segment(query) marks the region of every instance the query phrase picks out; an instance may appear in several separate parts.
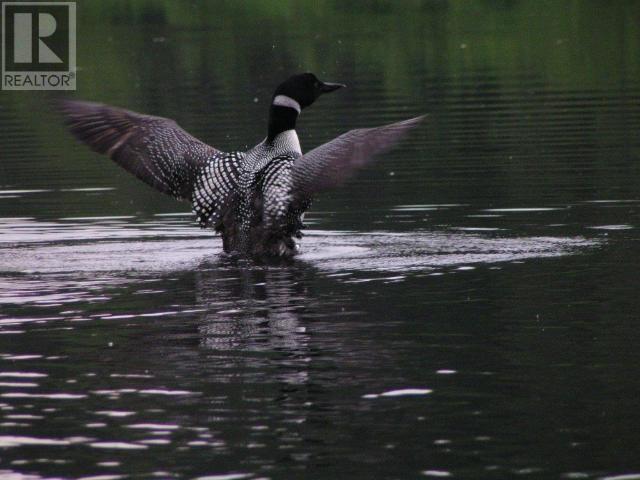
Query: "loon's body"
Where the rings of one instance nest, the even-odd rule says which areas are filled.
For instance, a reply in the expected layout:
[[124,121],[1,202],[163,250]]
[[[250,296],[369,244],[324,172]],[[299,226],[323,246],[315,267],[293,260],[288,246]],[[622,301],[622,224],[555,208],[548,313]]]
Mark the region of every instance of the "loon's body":
[[302,218],[306,206],[296,205],[291,201],[290,194],[294,186],[292,171],[294,161],[303,155],[295,130],[288,130],[277,135],[272,142],[264,141],[247,152],[218,153],[206,163],[196,180],[192,201],[197,220],[203,228],[212,227],[223,236],[224,251],[249,252],[254,255],[292,256],[298,250],[294,238],[301,238]]
[[296,239],[301,237],[302,219],[315,194],[339,184],[376,154],[386,150],[420,121],[420,117],[376,128],[353,130],[303,155],[295,128],[297,116],[321,94],[336,90],[344,85],[320,82],[313,74],[300,74],[292,77],[279,86],[274,95],[270,109],[268,134],[265,140],[246,152],[222,152],[192,137],[171,120],[89,102],[67,101],[62,104],[67,123],[74,134],[97,152],[108,154],[117,163],[153,187],[178,199],[190,201],[199,223],[203,228],[213,228],[222,235],[224,251],[258,256],[262,255],[288,257],[297,253]]

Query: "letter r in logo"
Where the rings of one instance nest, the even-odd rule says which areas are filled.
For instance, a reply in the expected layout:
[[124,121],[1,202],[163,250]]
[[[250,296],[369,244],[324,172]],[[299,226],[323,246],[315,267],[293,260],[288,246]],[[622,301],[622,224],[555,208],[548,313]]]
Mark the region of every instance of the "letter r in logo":
[[[14,16],[14,61],[17,63],[33,63],[33,46],[32,41],[33,26],[32,22],[34,17],[31,13],[16,13]],[[57,25],[55,17],[49,13],[38,13],[38,33],[37,37],[38,43],[38,63],[42,64],[47,63],[63,63],[63,60],[58,57],[45,43],[42,38],[49,37],[55,33]]]

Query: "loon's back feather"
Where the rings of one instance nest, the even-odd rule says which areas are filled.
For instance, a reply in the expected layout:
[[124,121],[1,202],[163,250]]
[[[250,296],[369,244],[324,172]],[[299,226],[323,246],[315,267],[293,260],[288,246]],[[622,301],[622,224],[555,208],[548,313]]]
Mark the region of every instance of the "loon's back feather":
[[219,231],[221,222],[228,210],[233,208],[238,201],[238,197],[242,195],[242,189],[240,181],[245,154],[241,152],[218,152],[210,158],[201,168],[193,183],[192,206],[198,222],[202,228],[212,227]]
[[291,130],[280,133],[270,142],[265,140],[246,152],[217,153],[202,168],[196,179],[193,194],[193,210],[201,227],[212,227],[222,234],[225,250],[247,252],[259,255],[265,253],[276,255],[289,255],[296,249],[291,237],[300,237],[301,222],[297,213],[291,210],[292,168],[295,159],[302,155],[296,131]]

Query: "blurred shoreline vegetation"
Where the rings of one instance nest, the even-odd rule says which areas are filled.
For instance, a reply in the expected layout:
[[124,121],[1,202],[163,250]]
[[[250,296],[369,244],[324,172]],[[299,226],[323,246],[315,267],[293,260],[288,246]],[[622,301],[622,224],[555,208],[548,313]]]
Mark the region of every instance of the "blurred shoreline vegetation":
[[[82,69],[79,88],[94,92],[105,91],[105,82],[114,90],[128,90],[132,76],[143,78],[150,72],[146,56],[131,52],[132,41],[159,42],[167,45],[149,45],[149,56],[154,66],[190,76],[193,82],[210,82],[230,86],[255,82],[257,72],[302,68],[341,76],[342,72],[362,64],[368,69],[375,67],[383,87],[407,95],[415,93],[411,72],[422,69],[430,76],[468,81],[470,74],[477,75],[486,72],[500,76],[533,78],[560,88],[624,88],[626,79],[640,76],[640,0],[402,0],[363,0],[355,2],[336,0],[233,0],[176,2],[169,0],[84,0],[78,3],[78,64]],[[170,62],[159,62],[156,54],[170,55]]]
[[[507,73],[537,74],[544,81],[570,84],[583,88],[609,87],[627,77],[640,75],[640,2],[631,0],[450,0],[364,0],[353,2],[334,0],[278,0],[177,2],[168,0],[113,0],[108,2],[84,0],[79,6],[80,31],[85,23],[92,27],[107,23],[157,31],[209,31],[213,40],[228,42],[222,45],[214,43],[199,45],[203,51],[182,51],[188,64],[194,65],[205,56],[214,62],[219,57],[224,65],[250,58],[249,54],[266,48],[255,42],[255,31],[268,44],[270,40],[278,40],[278,30],[295,31],[297,42],[288,43],[281,41],[276,45],[309,68],[317,70],[331,68],[331,40],[339,40],[345,45],[357,35],[358,44],[343,48],[355,47],[354,61],[378,64],[391,85],[396,86],[419,61],[439,75],[464,76],[469,71],[489,70]],[[233,50],[235,55],[230,58],[224,53]]]
[[[412,79],[416,70],[424,71],[426,79],[448,79],[449,87],[464,86],[485,72],[510,84],[519,77],[567,89],[623,89],[628,79],[640,76],[640,1],[576,0],[402,0],[364,0],[356,2],[333,0],[172,1],[168,0],[84,0],[78,3],[78,39],[79,91],[108,100],[111,93],[134,102],[146,77],[152,85],[177,75],[187,76],[191,84],[214,84],[225,91],[256,82],[268,72],[288,73],[302,69],[323,72],[338,78],[362,66],[377,73],[371,82],[396,94],[413,96],[426,86],[415,86]],[[26,95],[4,94],[17,100]],[[141,44],[142,50],[132,51],[132,46]]]
[[[395,94],[413,96],[431,85],[414,85],[413,74],[418,69],[436,84],[446,78],[449,88],[463,87],[484,73],[497,76],[498,83],[511,83],[519,77],[566,89],[623,89],[628,79],[640,76],[640,1],[576,0],[402,0],[364,0],[356,2],[333,0],[279,0],[174,2],[169,0],[84,0],[78,3],[78,41],[79,93],[89,92],[94,99],[107,101],[112,97],[136,103],[140,88],[150,89],[178,76],[186,76],[193,85],[215,85],[223,95],[239,85],[250,86],[273,71],[271,80],[301,69],[327,73],[336,78],[348,78],[350,72],[360,67],[377,72],[371,82]],[[5,92],[4,98],[21,103],[28,95]]]

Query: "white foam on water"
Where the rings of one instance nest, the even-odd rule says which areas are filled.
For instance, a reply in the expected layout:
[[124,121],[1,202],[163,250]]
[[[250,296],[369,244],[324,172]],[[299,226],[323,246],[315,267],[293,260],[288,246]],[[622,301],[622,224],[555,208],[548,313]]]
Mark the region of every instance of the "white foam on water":
[[143,390],[139,390],[138,393],[142,394],[153,395],[169,395],[167,396],[194,395],[200,392],[195,392],[183,390],[178,390],[156,389],[147,389]]
[[134,450],[147,449],[147,446],[135,443],[113,441],[115,442],[95,442],[88,444],[94,448],[105,449],[128,450]]
[[488,212],[505,213],[509,213],[516,212],[514,213],[523,212],[545,212],[565,209],[558,207],[526,207],[524,208],[497,208],[485,209],[482,211]]
[[5,387],[26,388],[34,388],[39,386],[40,385],[36,383],[26,382],[0,382],[0,387]]
[[605,230],[609,231],[624,230],[629,230],[635,228],[631,225],[623,224],[619,224],[617,225],[609,225],[591,226],[587,227],[587,228],[595,230]]
[[594,200],[584,201],[583,203],[591,204],[595,204],[622,203],[638,203],[640,200],[636,200],[628,199],[622,200],[608,199],[604,199],[602,200]]
[[0,357],[4,360],[18,361],[25,360],[30,360],[42,358],[42,355],[36,355],[38,354],[30,355],[18,355],[4,354],[0,354]]
[[489,232],[494,231],[501,231],[505,229],[494,227],[455,227],[454,230],[462,231],[477,232],[481,232],[485,231]]
[[415,212],[424,211],[434,211],[439,209],[440,208],[429,206],[408,206],[406,207],[396,207],[392,209],[392,211],[401,212],[412,212],[417,211]]
[[136,414],[136,412],[130,411],[120,411],[115,410],[111,411],[99,411],[93,412],[98,415],[103,415],[116,418],[121,418],[129,416]]
[[50,192],[53,190],[43,189],[19,189],[15,190],[0,190],[0,195],[5,195],[3,194],[12,195],[19,195],[26,194],[39,193]]
[[167,439],[148,439],[144,440],[140,440],[139,443],[151,445],[166,445],[171,443],[171,440]]
[[173,213],[168,213],[156,214],[153,216],[158,217],[189,217],[193,216],[193,212],[177,212]]
[[417,231],[413,233],[372,232],[365,234],[354,233],[343,237],[327,237],[317,232],[304,239],[300,259],[307,261],[323,271],[334,273],[347,271],[392,272],[404,273],[462,266],[472,267],[476,264],[489,264],[520,261],[528,259],[557,257],[572,254],[601,244],[600,241],[586,239],[582,237],[488,237],[479,232],[468,233]]
[[22,436],[2,435],[0,438],[0,447],[7,447],[30,446],[34,445],[41,446],[50,446],[69,445],[72,443],[67,440],[45,438],[41,438]]
[[58,400],[72,400],[86,398],[88,395],[80,394],[59,393],[43,394],[34,394],[22,392],[9,392],[0,394],[0,397],[7,398],[42,398]]
[[425,470],[420,473],[425,476],[443,478],[447,477],[451,477],[452,475],[450,472],[442,470]]
[[123,475],[96,475],[94,476],[79,477],[77,480],[119,480],[127,477]]
[[65,220],[88,221],[92,221],[113,220],[123,220],[132,219],[136,216],[100,216],[84,217],[64,217],[59,220]]
[[[0,218],[0,263],[3,272],[14,275],[0,279],[0,304],[33,304],[47,306],[86,302],[102,302],[110,299],[110,286],[127,284],[136,279],[135,274],[188,271],[197,270],[204,264],[209,269],[223,258],[220,237],[185,224],[169,223],[109,223],[114,217],[94,218],[90,221],[42,222],[27,218]],[[476,267],[480,264],[491,264],[570,255],[603,244],[602,240],[591,240],[581,237],[520,237],[497,234],[491,229],[491,237],[483,231],[424,231],[400,232],[376,231],[364,232],[309,230],[301,242],[301,253],[294,261],[308,264],[342,282],[401,281],[411,272],[438,273]],[[43,322],[45,318],[3,318],[0,322],[5,325]],[[144,314],[150,316],[181,315],[185,312],[171,310]],[[131,318],[129,313],[110,315],[110,319]],[[375,273],[365,278],[358,278],[358,272]]]
[[22,414],[8,414],[3,416],[7,419],[18,420],[38,420],[43,419],[46,417],[40,415]]
[[383,397],[391,397],[414,396],[427,395],[433,392],[431,389],[417,388],[407,388],[405,389],[392,390],[377,394],[367,394],[362,396],[362,398],[369,399],[373,399]]
[[393,210],[397,209],[416,208],[431,208],[435,209],[448,208],[468,206],[467,204],[461,204],[451,203],[449,204],[413,204],[399,205],[393,208]]
[[228,473],[226,474],[222,474],[210,475],[202,476],[194,478],[194,480],[241,480],[250,478],[255,475],[248,473]]
[[61,189],[58,191],[65,192],[94,192],[111,191],[116,190],[115,187],[87,187],[85,188],[75,188]]
[[180,426],[175,424],[167,424],[145,423],[141,423],[137,424],[133,424],[127,425],[127,428],[136,429],[159,430],[175,430],[180,428]]

